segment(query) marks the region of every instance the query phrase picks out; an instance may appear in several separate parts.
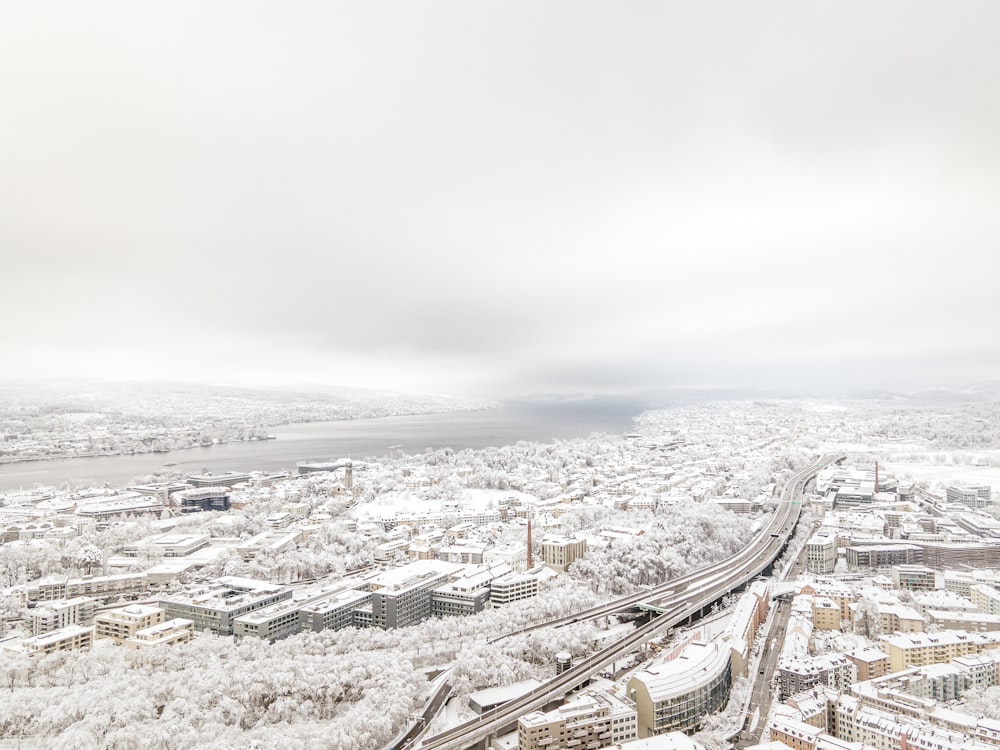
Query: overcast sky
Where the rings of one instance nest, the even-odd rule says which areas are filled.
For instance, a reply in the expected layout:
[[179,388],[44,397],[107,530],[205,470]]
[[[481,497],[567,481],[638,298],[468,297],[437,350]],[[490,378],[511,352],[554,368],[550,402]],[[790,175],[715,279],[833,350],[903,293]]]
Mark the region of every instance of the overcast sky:
[[446,2],[8,2],[0,4],[0,345],[3,375],[178,379],[234,384],[323,383],[497,396],[556,391],[612,391],[675,385],[747,386],[825,390],[955,385],[1000,374],[1000,4],[996,2]]

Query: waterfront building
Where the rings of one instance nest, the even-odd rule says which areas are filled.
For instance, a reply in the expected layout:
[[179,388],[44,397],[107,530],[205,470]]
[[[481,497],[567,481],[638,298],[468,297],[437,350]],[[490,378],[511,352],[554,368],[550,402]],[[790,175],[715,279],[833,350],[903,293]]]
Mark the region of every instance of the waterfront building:
[[231,488],[227,486],[206,486],[183,490],[172,493],[169,500],[171,504],[175,506],[184,514],[213,511],[229,511],[230,507]]

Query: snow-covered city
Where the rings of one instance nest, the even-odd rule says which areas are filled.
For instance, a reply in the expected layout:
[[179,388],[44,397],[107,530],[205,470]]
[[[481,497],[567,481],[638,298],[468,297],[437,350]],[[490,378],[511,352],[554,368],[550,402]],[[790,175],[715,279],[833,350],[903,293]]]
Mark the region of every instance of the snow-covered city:
[[477,0],[196,0],[0,2],[0,750],[1000,750],[1000,43],[998,0],[768,0]]
[[[180,475],[169,467],[126,486],[36,487],[0,496],[3,670],[10,698],[2,720],[2,740],[13,747],[481,747],[499,750],[574,747],[681,748],[772,747],[984,748],[1000,741],[1000,578],[1000,508],[992,499],[1000,478],[996,401],[927,402],[758,400],[712,402],[641,413],[626,434],[487,448],[303,461],[286,471]],[[769,521],[793,503],[798,513],[794,529],[748,579],[732,567],[755,538],[776,536]],[[675,622],[664,586],[715,568],[721,585]],[[448,735],[512,701],[549,690],[540,701],[478,737],[469,729],[457,745]],[[577,665],[589,667],[567,684],[551,685]],[[804,493],[788,485],[806,471]],[[837,460],[818,470],[812,465],[823,455]]]

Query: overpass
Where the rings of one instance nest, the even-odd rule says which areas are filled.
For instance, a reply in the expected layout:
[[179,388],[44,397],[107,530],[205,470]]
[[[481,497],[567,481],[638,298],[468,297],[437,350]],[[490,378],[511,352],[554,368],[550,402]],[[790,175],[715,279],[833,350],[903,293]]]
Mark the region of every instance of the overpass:
[[589,680],[591,676],[652,638],[696,615],[732,591],[744,585],[770,567],[783,550],[794,529],[801,511],[801,496],[805,485],[817,472],[842,458],[838,453],[824,456],[792,476],[784,486],[775,512],[760,533],[740,552],[728,559],[639,593],[628,596],[520,631],[562,625],[645,605],[653,615],[650,620],[622,639],[592,654],[567,671],[549,680],[522,697],[424,740],[419,746],[424,750],[460,750],[483,747],[490,738],[514,730],[519,716],[543,708]]

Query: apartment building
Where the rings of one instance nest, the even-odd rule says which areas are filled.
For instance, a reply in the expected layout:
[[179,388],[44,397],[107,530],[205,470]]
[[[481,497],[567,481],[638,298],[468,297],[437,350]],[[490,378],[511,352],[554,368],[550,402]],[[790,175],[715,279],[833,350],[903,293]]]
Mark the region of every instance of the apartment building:
[[969,591],[971,600],[978,610],[984,613],[995,615],[1000,614],[1000,590],[991,585],[981,584],[977,584],[970,587]]
[[946,489],[946,498],[948,503],[961,503],[972,508],[983,508],[990,504],[991,500],[991,486],[983,485],[966,487],[948,486]]
[[163,608],[145,605],[130,605],[124,607],[103,612],[97,615],[94,620],[95,638],[108,638],[113,640],[116,645],[121,645],[129,638],[135,636],[138,631],[163,622],[165,618]]
[[890,666],[890,660],[888,654],[877,648],[864,648],[845,654],[845,657],[853,663],[857,670],[857,681],[861,682],[873,679],[889,674]]
[[924,551],[922,547],[911,544],[902,543],[890,544],[853,545],[846,548],[846,557],[848,569],[852,571],[870,572],[889,571],[893,566],[924,563]]
[[938,588],[937,584],[939,573],[930,567],[919,565],[898,565],[890,573],[896,588],[914,591],[932,591]]
[[46,655],[60,651],[92,648],[94,631],[93,626],[69,625],[52,632],[21,639],[14,639],[0,643],[0,647],[7,650],[26,654],[30,656]]
[[126,639],[124,645],[126,649],[131,650],[162,646],[172,646],[190,642],[194,638],[193,621],[182,618],[174,618],[136,631],[135,635]]
[[53,632],[69,625],[91,625],[94,621],[98,600],[88,597],[75,597],[67,600],[55,600],[30,610],[29,615],[32,626],[32,634],[36,636]]
[[629,701],[608,693],[589,692],[549,712],[532,712],[518,719],[518,750],[569,750],[573,748],[604,748],[637,739],[637,716],[635,706]]
[[816,656],[790,660],[778,665],[777,674],[781,700],[819,685],[824,685],[838,689],[845,689],[857,680],[857,666],[843,654],[823,654]]
[[893,673],[911,667],[920,667],[932,664],[948,662],[957,657],[977,653],[1000,646],[1000,633],[972,633],[959,631],[942,631],[934,634],[924,633],[885,635],[881,637],[881,641],[890,658],[890,668]]
[[841,609],[839,605],[830,599],[822,597],[813,598],[812,605],[812,620],[814,629],[819,630],[840,631],[842,624]]
[[943,630],[965,630],[971,632],[987,632],[1000,630],[1000,614],[990,614],[982,612],[968,612],[928,610],[926,616],[931,624]]
[[68,599],[84,596],[91,597],[104,601],[110,599],[142,593],[148,590],[149,584],[146,572],[114,575],[78,578],[51,578],[43,579],[28,585],[26,594],[29,602]]

